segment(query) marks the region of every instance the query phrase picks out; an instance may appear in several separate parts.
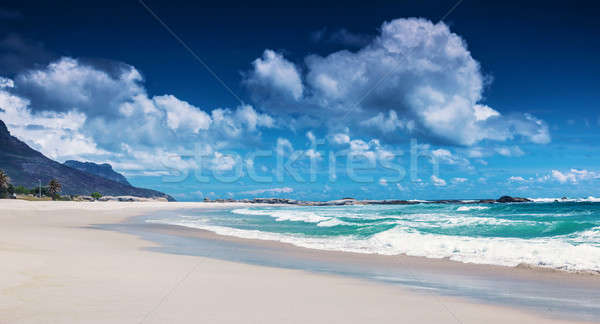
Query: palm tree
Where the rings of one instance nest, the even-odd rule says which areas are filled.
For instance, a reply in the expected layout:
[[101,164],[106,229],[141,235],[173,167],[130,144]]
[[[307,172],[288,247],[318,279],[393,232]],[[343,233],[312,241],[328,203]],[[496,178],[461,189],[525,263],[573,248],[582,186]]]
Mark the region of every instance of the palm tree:
[[57,198],[58,194],[61,190],[62,189],[62,185],[56,179],[52,179],[49,183],[48,186],[48,190],[53,199],[53,200]]
[[7,193],[10,186],[10,179],[7,174],[7,173],[2,170],[0,170],[0,198],[5,198]]
[[7,173],[2,170],[0,170],[0,189],[4,189],[2,190],[8,189],[10,182],[11,181],[9,175],[8,177]]

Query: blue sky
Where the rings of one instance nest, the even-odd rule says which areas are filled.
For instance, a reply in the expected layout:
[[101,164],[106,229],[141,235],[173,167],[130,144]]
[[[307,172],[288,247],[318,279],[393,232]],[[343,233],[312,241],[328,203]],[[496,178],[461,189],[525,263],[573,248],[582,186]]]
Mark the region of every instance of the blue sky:
[[0,5],[0,117],[15,135],[59,162],[69,159],[109,162],[135,184],[165,191],[180,200],[269,196],[324,200],[349,196],[368,199],[486,198],[506,194],[532,197],[596,196],[600,175],[597,153],[600,124],[598,81],[600,45],[599,6],[593,2],[507,2],[495,4],[464,1],[439,22],[457,2],[445,1],[351,3],[340,5],[321,1],[283,4],[263,2],[247,5],[230,1],[214,8],[180,2],[146,1],[147,5],[210,67],[219,81],[137,2],[111,3],[96,7],[78,2],[53,4],[26,1]]

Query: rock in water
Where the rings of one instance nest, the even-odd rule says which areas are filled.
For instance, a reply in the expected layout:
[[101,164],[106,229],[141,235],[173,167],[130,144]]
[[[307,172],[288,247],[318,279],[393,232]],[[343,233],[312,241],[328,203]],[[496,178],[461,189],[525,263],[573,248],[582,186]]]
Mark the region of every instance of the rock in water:
[[496,202],[503,203],[522,202],[531,202],[531,200],[526,198],[516,197],[507,196],[503,196],[496,200],[498,201]]

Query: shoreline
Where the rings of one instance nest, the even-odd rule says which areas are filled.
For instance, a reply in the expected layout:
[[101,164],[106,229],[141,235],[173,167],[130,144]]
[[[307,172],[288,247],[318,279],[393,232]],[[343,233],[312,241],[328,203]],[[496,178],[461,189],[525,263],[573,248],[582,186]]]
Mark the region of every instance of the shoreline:
[[[591,296],[592,304],[600,302],[596,292],[600,290],[600,276],[592,272],[571,272],[549,268],[520,266],[512,267],[484,264],[465,263],[444,258],[429,258],[418,256],[372,254],[312,249],[283,242],[222,235],[208,230],[158,223],[144,223],[148,216],[139,216],[128,219],[120,225],[99,227],[133,234],[162,246],[151,251],[184,255],[206,256],[223,260],[263,266],[309,271],[313,273],[340,276],[398,286],[404,289],[432,292],[437,295],[462,298],[470,302],[517,309],[562,318],[594,319],[600,312],[600,308],[593,305],[593,315],[588,308],[584,310],[588,315],[576,314],[585,307],[576,305],[585,300],[585,296]],[[477,282],[477,287],[459,287]],[[202,249],[194,249],[193,246],[206,246]],[[243,251],[233,256],[231,251]],[[448,278],[454,282],[448,285]],[[515,296],[501,296],[506,293]],[[181,242],[177,243],[177,238],[182,238]],[[492,290],[500,290],[497,295]],[[160,215],[154,214],[153,219]]]
[[[455,322],[470,323],[502,323],[518,321],[522,323],[574,323],[578,321],[555,320],[519,308],[481,303],[467,299],[419,292],[399,286],[345,276],[228,261],[216,258],[168,253],[161,251],[165,246],[147,238],[106,229],[116,226],[128,226],[132,219],[162,210],[223,207],[204,203],[112,203],[10,202],[0,201],[0,256],[7,261],[6,272],[0,280],[0,322],[20,323],[59,322],[102,322],[125,323],[133,321],[154,322],[197,322],[203,319],[210,322],[237,322],[251,319],[265,323],[298,322],[363,322],[367,320],[390,323],[403,319],[423,323]],[[336,262],[351,262],[367,257],[369,262],[388,262],[389,256],[367,255],[313,250],[291,246],[282,248],[286,253],[294,249],[292,259],[300,253],[318,259],[322,257],[336,258]],[[263,245],[267,248],[281,251],[281,246],[274,247],[271,242],[226,237],[209,232],[198,234],[199,230],[188,231],[161,226],[162,235],[203,235],[202,239],[215,241],[232,240],[242,245]],[[442,274],[466,269],[462,263],[416,257],[405,257],[401,262],[435,268]],[[552,273],[542,275],[550,282],[562,278],[572,283],[590,284],[587,275]],[[539,273],[534,270],[516,268],[515,273]],[[156,307],[161,298],[166,298],[165,302]],[[164,297],[175,287],[176,292]],[[185,285],[177,284],[185,278]]]
[[[290,243],[265,239],[254,239],[220,234],[209,230],[178,225],[155,223],[148,223],[145,228],[150,231],[172,235],[239,243],[261,247],[282,249],[294,253],[310,254],[326,256],[333,256],[343,259],[360,259],[371,262],[379,260],[383,265],[397,258],[403,263],[421,267],[434,267],[445,270],[468,271],[474,273],[489,273],[499,275],[508,274],[526,279],[534,278],[552,280],[556,279],[581,280],[587,281],[587,279],[597,280],[600,288],[600,273],[592,271],[572,271],[525,264],[521,264],[513,267],[500,265],[471,263],[458,261],[447,258],[435,258],[420,256],[413,256],[404,254],[394,255],[345,251],[314,249],[296,245]],[[133,216],[118,224],[110,224],[109,226],[129,223],[140,216]],[[138,223],[136,225],[144,226]]]
[[[153,226],[160,232],[177,235],[241,243],[259,246],[274,247],[282,249],[286,249],[292,252],[297,252],[302,251],[306,253],[340,255],[344,255],[350,258],[354,258],[390,260],[397,258],[407,261],[414,265],[419,265],[426,267],[431,265],[436,267],[445,268],[456,268],[464,271],[483,272],[491,272],[499,274],[508,273],[518,273],[525,278],[529,275],[536,276],[542,274],[546,275],[555,274],[554,277],[571,278],[590,278],[600,280],[600,272],[589,270],[569,270],[539,266],[524,263],[514,266],[509,266],[494,264],[465,262],[451,259],[447,257],[439,258],[401,254],[384,254],[367,252],[363,253],[348,251],[311,248],[293,244],[293,243],[261,238],[247,238],[238,236],[222,234],[206,229],[191,227],[180,225],[150,222],[145,224],[150,231]],[[132,220],[140,216],[134,216],[122,223],[136,223]]]

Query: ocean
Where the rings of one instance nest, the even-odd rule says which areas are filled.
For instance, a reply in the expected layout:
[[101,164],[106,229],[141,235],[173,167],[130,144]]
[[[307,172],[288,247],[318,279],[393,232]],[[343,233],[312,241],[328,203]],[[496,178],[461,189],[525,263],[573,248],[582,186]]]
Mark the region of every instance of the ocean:
[[223,235],[254,239],[278,241],[313,249],[389,255],[406,255],[433,258],[446,258],[459,262],[508,266],[527,265],[572,271],[600,272],[600,203],[592,198],[557,202],[553,199],[538,199],[531,203],[481,204],[364,205],[315,207],[301,206],[264,206],[194,211],[181,211],[165,217],[149,218],[146,222],[176,225],[207,230]]

